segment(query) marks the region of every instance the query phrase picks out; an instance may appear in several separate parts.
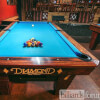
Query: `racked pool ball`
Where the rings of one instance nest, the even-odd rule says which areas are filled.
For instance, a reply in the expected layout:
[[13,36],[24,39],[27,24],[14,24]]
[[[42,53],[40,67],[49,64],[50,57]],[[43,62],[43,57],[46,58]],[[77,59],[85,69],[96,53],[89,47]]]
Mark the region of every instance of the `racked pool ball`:
[[30,40],[26,41],[27,44],[32,42],[30,41],[32,40]]
[[37,47],[40,45],[37,43],[34,45]]
[[38,46],[40,43],[40,41],[37,41]]
[[40,42],[39,47],[42,47],[43,45],[43,43],[41,43]]
[[32,43],[34,40],[34,38],[31,38]]
[[31,44],[33,43],[28,42],[27,46],[30,47],[31,47]]
[[34,42],[30,45],[33,47],[35,46]]
[[27,43],[24,43],[24,47],[27,47]]
[[34,42],[35,46],[37,42],[35,40]]
[[37,41],[35,38],[34,41]]

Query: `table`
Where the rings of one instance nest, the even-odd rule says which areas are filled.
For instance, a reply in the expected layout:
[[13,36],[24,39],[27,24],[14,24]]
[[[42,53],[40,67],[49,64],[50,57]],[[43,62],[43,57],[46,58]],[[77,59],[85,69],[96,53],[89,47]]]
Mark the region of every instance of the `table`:
[[92,34],[90,43],[89,48],[93,50],[93,48],[94,50],[97,44],[97,40],[98,36],[100,33],[100,24],[94,24],[90,26],[90,30],[94,31],[92,33]]
[[[50,81],[54,81],[54,91],[52,91],[56,94],[59,94],[59,89],[66,89],[70,84],[75,76],[76,75],[87,75],[99,64],[99,60],[94,56],[90,53],[60,28],[56,25],[54,23],[46,22],[14,22],[10,24],[10,26],[6,30],[2,32],[2,36],[0,38],[0,94],[10,94],[12,85],[15,82],[21,82],[21,81],[25,82],[28,80]],[[43,47],[23,47],[23,43],[30,39],[33,37],[43,43]],[[34,27],[31,26],[33,25]]]

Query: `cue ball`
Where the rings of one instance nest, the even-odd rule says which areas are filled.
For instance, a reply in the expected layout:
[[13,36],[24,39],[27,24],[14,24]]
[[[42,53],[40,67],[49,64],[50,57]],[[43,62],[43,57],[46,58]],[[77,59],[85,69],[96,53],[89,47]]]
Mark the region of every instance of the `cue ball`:
[[34,24],[32,24],[32,27],[34,27]]

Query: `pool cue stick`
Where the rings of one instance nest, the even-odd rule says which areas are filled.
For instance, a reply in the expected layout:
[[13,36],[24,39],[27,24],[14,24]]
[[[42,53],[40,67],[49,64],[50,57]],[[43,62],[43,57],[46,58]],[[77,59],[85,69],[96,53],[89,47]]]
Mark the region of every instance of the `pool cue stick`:
[[[34,22],[35,20],[35,8],[34,10]],[[34,1],[33,4],[34,6]]]
[[38,11],[39,16],[38,17],[38,21],[40,21],[40,11]]
[[42,21],[42,11],[40,11],[40,21]]
[[31,10],[30,7],[31,9],[30,5],[31,7],[30,2],[30,0],[29,1],[29,11]]
[[59,9],[61,5],[60,4],[60,0],[59,1],[58,8],[58,12],[61,10]]
[[42,12],[42,0],[41,1],[41,5],[40,3],[41,9]]
[[82,12],[81,10],[81,16],[80,23],[82,23],[83,17],[84,13],[83,15],[84,11],[84,9],[85,3],[83,1],[83,0],[82,1],[82,10],[81,8]]
[[94,19],[95,13],[95,7],[97,3],[97,0],[95,0],[93,12],[92,12],[94,15],[92,21]]
[[31,6],[32,8],[31,7],[32,13],[32,18],[33,16],[33,0],[30,2],[32,2]]
[[29,18],[29,0],[28,1],[28,20]]
[[[80,23],[81,12],[81,8],[79,8],[79,18],[78,22]],[[79,1],[79,6],[80,4],[80,0]]]
[[33,20],[34,19],[35,22],[35,10],[34,8],[33,12],[34,10],[33,18],[34,16]]
[[[75,6],[73,1],[73,8],[74,6],[73,10],[73,14],[77,13],[76,12],[77,4],[78,3],[77,0],[74,2],[76,2]],[[76,16],[77,16],[77,15],[76,14]]]
[[26,8],[25,10],[27,15],[27,0],[25,0],[25,4]]
[[84,23],[85,15],[86,3],[85,5],[86,1],[87,0],[84,0],[84,7],[83,12],[82,23]]
[[33,18],[33,22],[34,20],[34,15],[33,4],[34,0],[32,2],[32,6]]
[[34,20],[34,10],[33,12],[33,22]]
[[[89,15],[89,19],[88,22],[90,22],[90,17],[92,9],[93,3],[90,9]],[[94,1],[93,2],[94,4]]]
[[31,20],[33,16],[33,0],[31,0]]
[[[71,13],[74,14],[75,14],[75,13],[77,6],[77,2],[78,4],[77,0],[74,2],[76,2],[75,6],[73,1],[72,6],[72,8]],[[74,21],[73,19],[72,21]]]
[[82,23],[84,13],[83,15],[84,12],[84,8],[86,7],[82,7],[86,5],[85,4],[83,1],[83,0],[82,1],[82,5],[81,14],[80,23]]
[[40,21],[42,21],[42,7],[41,4],[42,6],[42,1],[40,0]]
[[[88,20],[89,20],[89,3],[88,3],[88,7],[87,7],[87,16],[86,16],[86,23],[88,23]],[[89,1],[88,1],[89,2]]]
[[[73,2],[71,5],[70,14],[72,14]],[[71,20],[73,19],[69,18],[69,21],[73,21]],[[71,17],[73,16],[69,16]]]
[[25,11],[26,9],[25,18],[26,20],[27,18],[27,0],[25,0],[25,4],[26,8]]
[[86,12],[87,10],[88,2],[87,1],[89,0],[85,0],[84,5],[84,12],[82,22],[83,24],[85,21]]
[[37,15],[37,22],[38,20],[38,11],[36,9],[37,13],[36,17]]
[[[80,23],[81,21],[81,17],[82,15],[81,14],[82,8],[80,8],[79,18],[78,22]],[[82,0],[79,1],[81,5],[81,3],[80,1]]]
[[[74,13],[78,14],[77,13],[77,11],[78,3],[80,3],[76,0],[75,2],[75,6]],[[76,14],[76,16],[77,16],[77,15]]]
[[89,22],[91,22],[90,17],[92,13],[93,15],[95,4],[96,6],[97,0],[93,1],[93,2],[90,12],[89,18]]
[[30,10],[30,20],[31,18],[31,0],[29,0]]
[[[78,11],[78,8],[77,7],[78,7],[78,3],[80,3],[77,0],[75,0],[75,8],[73,13],[76,13],[77,14]],[[77,16],[77,15],[76,16]]]
[[28,0],[26,0],[27,4],[27,20],[28,18]]
[[36,8],[34,11],[34,21],[36,21]]
[[39,0],[40,2],[40,10],[39,8],[40,14],[40,18],[39,18],[41,22],[41,16],[42,18],[41,11],[42,13],[41,8],[41,0]]
[[31,13],[33,8],[32,5],[32,1],[34,0],[31,0]]
[[[26,0],[24,0],[23,2],[24,8],[23,6],[24,12],[24,17],[26,20]],[[21,14],[21,18],[22,20],[22,16]]]
[[89,4],[89,0],[87,0],[87,2],[86,13],[85,23],[87,23],[88,18],[88,14]]
[[32,19],[32,0],[30,0],[30,19]]
[[28,1],[28,12],[29,10],[29,0]]

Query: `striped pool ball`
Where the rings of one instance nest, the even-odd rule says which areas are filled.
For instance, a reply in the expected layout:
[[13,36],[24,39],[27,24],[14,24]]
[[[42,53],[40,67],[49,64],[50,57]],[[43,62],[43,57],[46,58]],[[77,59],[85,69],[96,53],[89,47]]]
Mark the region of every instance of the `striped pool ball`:
[[33,47],[35,46],[34,42],[30,45]]

